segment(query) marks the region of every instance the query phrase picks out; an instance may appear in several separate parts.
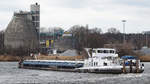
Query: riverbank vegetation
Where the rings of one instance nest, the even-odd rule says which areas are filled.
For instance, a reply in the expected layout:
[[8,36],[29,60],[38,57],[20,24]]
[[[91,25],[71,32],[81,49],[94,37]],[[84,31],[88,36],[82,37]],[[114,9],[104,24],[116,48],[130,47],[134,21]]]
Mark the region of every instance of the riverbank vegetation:
[[141,56],[139,57],[142,62],[150,62],[150,55],[143,55],[145,56]]
[[[41,60],[83,60],[83,56],[56,56],[58,55],[53,56],[41,55],[39,56],[37,56],[36,59]],[[22,59],[20,56],[16,56],[4,55],[0,55],[0,61],[13,61],[11,62],[16,61],[20,61],[18,60]],[[35,57],[28,56],[24,56],[23,59],[25,60],[25,59],[28,60],[35,60]]]

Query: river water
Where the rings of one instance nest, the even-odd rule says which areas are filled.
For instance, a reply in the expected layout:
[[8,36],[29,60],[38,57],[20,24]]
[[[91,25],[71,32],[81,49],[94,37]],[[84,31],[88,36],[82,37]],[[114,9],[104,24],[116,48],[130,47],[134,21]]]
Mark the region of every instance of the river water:
[[33,83],[31,84],[150,84],[150,64],[149,62],[145,63],[145,69],[144,73],[136,74],[102,74],[86,73],[68,72],[50,71],[38,70],[20,69],[17,68],[17,62],[0,62],[0,84],[18,84],[22,83],[27,84]]

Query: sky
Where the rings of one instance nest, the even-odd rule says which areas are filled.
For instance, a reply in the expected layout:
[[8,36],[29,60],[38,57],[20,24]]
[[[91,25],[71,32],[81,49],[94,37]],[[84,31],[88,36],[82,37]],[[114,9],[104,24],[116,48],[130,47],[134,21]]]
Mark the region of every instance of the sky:
[[30,11],[30,5],[36,3],[36,2],[40,4],[41,8],[39,9],[41,10],[40,14],[41,23],[41,27],[49,28],[50,27],[61,27],[66,30],[75,25],[81,25],[86,26],[84,25],[88,24],[90,29],[96,27],[101,28],[103,32],[106,32],[108,28],[114,27],[122,32],[123,30],[123,25],[122,20],[126,20],[125,27],[125,32],[128,33],[139,33],[143,31],[150,31],[150,0],[1,0],[0,5],[0,30],[6,29],[13,16],[13,13],[16,11],[22,10],[26,11]]

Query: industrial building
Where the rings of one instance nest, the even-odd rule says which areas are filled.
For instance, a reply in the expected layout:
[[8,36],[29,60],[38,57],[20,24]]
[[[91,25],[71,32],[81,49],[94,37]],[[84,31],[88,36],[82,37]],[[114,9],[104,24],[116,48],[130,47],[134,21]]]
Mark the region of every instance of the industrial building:
[[13,49],[17,49],[21,47],[25,49],[35,49],[39,48],[39,38],[40,40],[39,36],[40,20],[40,6],[37,2],[36,4],[32,4],[30,8],[30,12],[24,11],[15,12],[12,18],[12,19],[8,25],[6,30],[4,34],[4,44],[6,49],[13,48]]

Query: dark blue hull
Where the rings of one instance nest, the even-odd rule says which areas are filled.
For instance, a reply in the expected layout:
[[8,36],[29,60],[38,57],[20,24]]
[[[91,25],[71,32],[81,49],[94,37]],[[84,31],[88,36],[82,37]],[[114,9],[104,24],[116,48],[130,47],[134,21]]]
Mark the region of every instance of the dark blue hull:
[[70,68],[70,69],[83,67],[83,64],[85,63],[78,63],[72,62],[68,61],[70,62],[63,61],[65,62],[62,61],[58,62],[60,61],[53,62],[55,61],[23,61],[22,65],[24,66],[22,67],[41,67],[48,68],[52,67],[63,68]]

